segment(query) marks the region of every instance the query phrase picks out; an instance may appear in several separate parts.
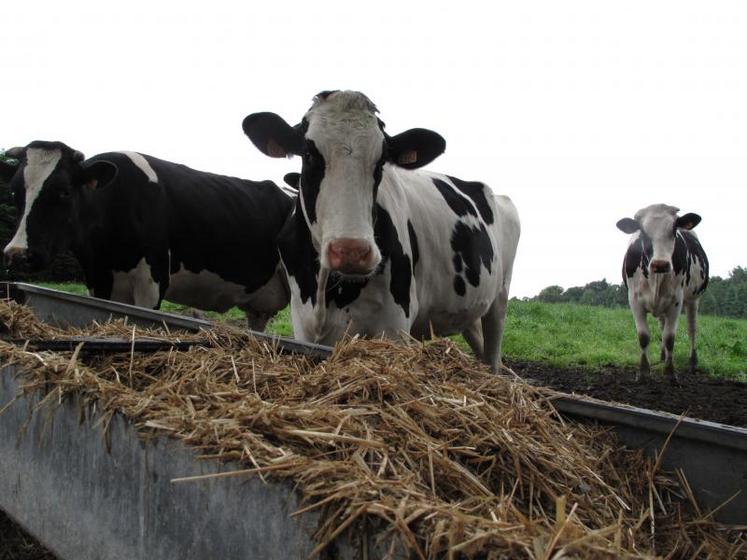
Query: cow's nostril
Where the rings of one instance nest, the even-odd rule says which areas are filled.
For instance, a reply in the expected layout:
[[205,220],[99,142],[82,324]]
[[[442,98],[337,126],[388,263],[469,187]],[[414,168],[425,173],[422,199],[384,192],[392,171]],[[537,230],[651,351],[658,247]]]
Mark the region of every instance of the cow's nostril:
[[370,266],[369,260],[372,254],[372,247],[367,241],[355,239],[336,239],[328,245],[327,256],[330,269],[353,272],[365,272]]
[[651,266],[651,270],[656,273],[664,273],[670,271],[670,264],[665,261],[652,261]]

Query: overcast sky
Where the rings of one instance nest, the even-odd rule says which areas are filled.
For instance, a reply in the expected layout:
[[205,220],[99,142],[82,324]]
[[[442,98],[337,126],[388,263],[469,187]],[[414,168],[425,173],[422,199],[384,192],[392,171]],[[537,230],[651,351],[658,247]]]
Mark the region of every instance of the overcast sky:
[[241,131],[241,120],[250,112],[271,110],[295,124],[301,118],[315,93],[327,89],[354,89],[366,93],[377,105],[391,134],[413,127],[432,128],[447,138],[447,152],[429,167],[465,179],[486,181],[495,191],[511,196],[519,209],[523,229],[511,293],[519,297],[534,295],[547,285],[573,286],[604,278],[618,284],[627,237],[615,228],[616,221],[651,203],[665,202],[702,215],[698,233],[711,261],[712,274],[724,276],[737,265],[746,265],[747,133],[747,3],[742,0],[699,2],[684,1],[392,2],[252,2],[36,1],[5,5],[0,43],[0,98],[2,102],[1,149],[38,139],[61,140],[89,156],[105,151],[135,150],[205,170],[248,178],[281,180],[286,172],[300,169],[300,160],[272,160],[259,153]]

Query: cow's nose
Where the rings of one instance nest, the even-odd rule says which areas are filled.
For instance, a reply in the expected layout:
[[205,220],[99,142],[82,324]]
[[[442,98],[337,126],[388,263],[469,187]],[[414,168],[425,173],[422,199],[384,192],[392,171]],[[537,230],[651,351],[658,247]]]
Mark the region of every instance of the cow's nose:
[[668,261],[660,260],[655,260],[651,262],[650,267],[653,273],[665,273],[670,271],[671,266]]
[[372,249],[370,243],[366,241],[358,239],[353,239],[341,238],[330,242],[328,246],[327,255],[327,259],[331,270],[355,274],[366,274],[370,272],[372,268]]
[[26,256],[26,249],[22,247],[14,246],[7,246],[4,250],[5,263],[9,266],[16,264],[24,260]]

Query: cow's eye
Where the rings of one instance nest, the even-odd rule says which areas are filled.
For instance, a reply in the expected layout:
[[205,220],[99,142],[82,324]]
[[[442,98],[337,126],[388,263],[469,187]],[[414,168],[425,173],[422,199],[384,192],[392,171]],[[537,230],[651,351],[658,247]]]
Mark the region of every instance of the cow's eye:
[[70,197],[70,190],[66,189],[62,189],[58,191],[58,197],[61,199],[66,199]]

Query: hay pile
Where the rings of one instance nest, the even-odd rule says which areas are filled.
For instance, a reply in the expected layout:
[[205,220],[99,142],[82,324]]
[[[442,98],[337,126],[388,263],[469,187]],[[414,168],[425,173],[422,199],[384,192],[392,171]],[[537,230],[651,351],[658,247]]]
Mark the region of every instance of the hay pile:
[[[200,450],[204,457],[243,462],[247,468],[238,475],[293,478],[304,494],[304,506],[298,513],[315,509],[323,513],[317,533],[318,551],[341,533],[364,523],[384,522],[388,537],[409,549],[413,557],[562,558],[735,557],[747,549],[744,533],[717,525],[699,512],[684,478],[667,476],[639,453],[623,450],[607,432],[559,419],[549,401],[551,393],[489,373],[447,341],[407,345],[371,340],[351,340],[339,346],[331,358],[318,364],[305,358],[286,356],[238,331],[220,328],[199,334],[206,344],[183,351],[84,357],[81,353],[33,353],[0,341],[2,361],[18,363],[30,374],[24,391],[53,387],[46,400],[53,403],[71,391],[96,401],[110,416],[119,411],[131,418],[143,435],[170,435]],[[41,336],[47,329],[21,307],[0,303],[0,320],[15,337]],[[163,337],[166,332],[139,331],[137,336]]]

